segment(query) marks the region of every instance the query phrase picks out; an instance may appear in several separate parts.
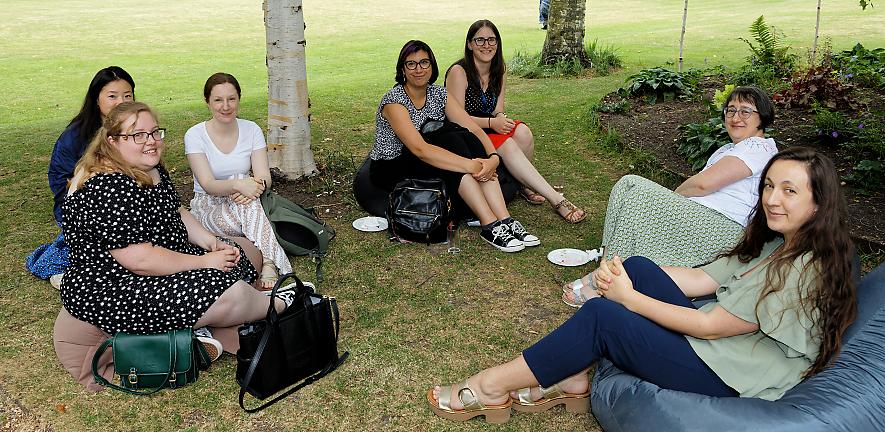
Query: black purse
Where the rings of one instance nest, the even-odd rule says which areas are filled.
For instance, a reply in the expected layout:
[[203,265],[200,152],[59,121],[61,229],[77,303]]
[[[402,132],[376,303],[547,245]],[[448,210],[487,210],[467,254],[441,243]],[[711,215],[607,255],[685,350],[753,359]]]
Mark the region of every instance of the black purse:
[[391,240],[397,240],[401,242],[440,243],[447,241],[447,227],[452,218],[452,206],[444,182],[436,177],[429,179],[406,179],[396,184],[389,196],[386,214],[388,221],[388,228]]
[[[148,395],[156,392],[163,388],[177,388],[196,381],[199,376],[199,370],[208,368],[210,360],[202,344],[194,337],[193,329],[187,328],[163,333],[144,335],[120,332],[103,342],[94,354],[92,364],[93,377],[99,384],[134,395]],[[121,385],[112,384],[98,373],[99,359],[108,347],[112,347],[115,373],[120,376]]]
[[[270,294],[274,297],[286,279],[295,279],[296,300],[282,313],[278,314],[271,301],[265,320],[247,323],[238,329],[240,345],[237,355],[236,379],[240,386],[239,403],[245,411],[252,413],[262,410],[332,372],[346,360],[349,355],[346,351],[339,357],[337,349],[337,342],[339,327],[339,313],[335,298],[315,294],[292,273],[280,277]],[[246,393],[263,400],[300,381],[302,382],[258,407],[246,409],[244,399]]]

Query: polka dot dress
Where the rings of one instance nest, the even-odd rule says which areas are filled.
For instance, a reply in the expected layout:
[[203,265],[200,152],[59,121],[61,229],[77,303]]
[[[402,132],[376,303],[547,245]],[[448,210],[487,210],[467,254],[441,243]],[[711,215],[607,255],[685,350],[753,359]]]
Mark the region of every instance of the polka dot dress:
[[141,243],[148,243],[184,254],[202,255],[208,252],[188,241],[186,229],[178,211],[181,205],[167,172],[160,166],[161,182],[151,187],[141,187],[131,178],[121,173],[99,174],[87,180],[84,185],[65,200],[63,206],[63,227],[71,252],[71,265],[66,273],[60,290],[63,305],[74,317],[92,324],[111,334],[122,331],[128,333],[147,334],[192,327],[221,294],[238,280],[253,281],[258,275],[241,250],[242,258],[237,267],[228,272],[206,268],[159,276],[140,276],[126,269],[111,256],[110,250]]
[[480,117],[491,117],[492,114],[497,103],[497,95],[493,93],[490,89],[483,91],[476,87],[472,86],[468,86],[465,93],[465,109],[471,116]]

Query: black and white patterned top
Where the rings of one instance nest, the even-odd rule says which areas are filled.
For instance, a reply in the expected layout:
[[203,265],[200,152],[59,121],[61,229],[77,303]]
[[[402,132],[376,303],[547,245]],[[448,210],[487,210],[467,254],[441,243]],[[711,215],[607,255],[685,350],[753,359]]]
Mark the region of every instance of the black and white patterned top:
[[497,103],[497,95],[493,93],[490,89],[482,92],[480,88],[472,86],[468,86],[465,92],[465,111],[470,115],[476,117],[491,117]]
[[445,120],[445,107],[447,96],[445,88],[437,85],[428,85],[425,106],[420,109],[415,107],[401,84],[397,84],[383,96],[376,113],[376,121],[375,144],[369,156],[373,160],[391,160],[400,156],[404,144],[396,135],[388,120],[383,117],[382,110],[388,104],[399,104],[407,108],[411,121],[418,131],[427,119],[440,120]]
[[189,242],[186,228],[179,212],[181,203],[167,172],[160,166],[161,183],[150,187],[141,187],[131,178],[121,173],[98,174],[88,179],[82,187],[66,198],[62,206],[65,237],[70,247],[70,266],[65,274],[60,290],[63,305],[74,317],[92,324],[111,334],[122,331],[130,333],[147,334],[192,327],[221,294],[238,280],[253,281],[258,275],[241,250],[242,258],[237,267],[227,272],[215,269],[205,268],[160,276],[144,276],[136,274],[125,268],[110,254],[110,250],[147,242],[183,254],[204,255],[207,251]]

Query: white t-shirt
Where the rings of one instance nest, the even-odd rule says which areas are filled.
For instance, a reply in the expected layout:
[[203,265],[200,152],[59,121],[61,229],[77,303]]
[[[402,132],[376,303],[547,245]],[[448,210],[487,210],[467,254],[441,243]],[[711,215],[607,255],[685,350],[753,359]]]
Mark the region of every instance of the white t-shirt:
[[724,187],[717,191],[705,196],[688,198],[719,212],[731,219],[746,227],[750,216],[758,200],[758,189],[761,173],[767,163],[778,151],[774,140],[770,138],[750,137],[736,144],[731,143],[721,147],[709,158],[703,170],[705,170],[726,156],[734,156],[741,160],[752,171],[752,175]]
[[[238,140],[234,149],[229,153],[223,153],[215,146],[207,132],[204,121],[190,128],[186,133],[184,138],[185,154],[191,154],[202,153],[206,155],[212,172],[216,180],[224,180],[232,178],[240,174],[248,175],[251,169],[251,156],[253,151],[267,147],[262,129],[255,123],[249,120],[237,119],[238,131]],[[194,175],[194,192],[206,193],[197,180]]]

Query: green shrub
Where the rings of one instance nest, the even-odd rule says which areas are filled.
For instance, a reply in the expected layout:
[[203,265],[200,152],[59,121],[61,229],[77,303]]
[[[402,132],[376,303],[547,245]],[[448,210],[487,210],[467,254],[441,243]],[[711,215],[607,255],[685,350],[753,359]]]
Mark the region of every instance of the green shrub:
[[782,77],[789,76],[792,72],[796,64],[797,56],[788,52],[790,47],[781,45],[780,40],[782,35],[780,35],[776,28],[765,23],[764,16],[760,15],[751,25],[749,28],[750,33],[756,44],[744,38],[738,38],[748,45],[752,53],[748,60],[751,64],[758,63],[766,68],[770,68],[773,73]]
[[834,69],[837,70],[842,78],[859,85],[872,88],[885,89],[885,49],[881,48],[877,48],[873,50],[867,50],[862,44],[858,43],[850,50],[846,50],[832,56],[832,64]]
[[630,109],[631,105],[629,99],[619,99],[621,100],[610,102],[602,102],[595,104],[591,106],[591,110],[598,112],[608,113],[613,114],[624,114]]
[[700,171],[704,166],[711,155],[722,146],[730,142],[730,138],[726,130],[721,115],[700,123],[691,123],[680,126],[681,134],[677,151],[680,154],[684,156],[695,172]]
[[854,127],[845,115],[837,111],[833,111],[815,104],[813,108],[814,114],[814,127],[816,135],[819,141],[825,144],[838,144],[846,141],[852,137],[854,133]]
[[844,180],[859,189],[863,194],[867,194],[871,191],[885,188],[885,184],[883,184],[883,178],[885,178],[885,164],[879,161],[865,160],[861,161],[854,167],[849,175],[843,177]]
[[734,84],[730,84],[725,86],[722,90],[716,90],[714,94],[713,101],[713,108],[717,113],[721,110],[729,96],[732,91],[734,90],[735,86]]
[[683,74],[659,67],[643,70],[638,73],[627,78],[627,87],[620,89],[621,92],[631,96],[639,96],[643,95],[647,97],[650,103],[656,103],[658,99],[671,100],[677,97],[685,97],[690,96],[693,92],[693,84]]

